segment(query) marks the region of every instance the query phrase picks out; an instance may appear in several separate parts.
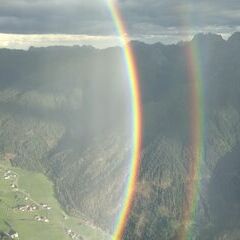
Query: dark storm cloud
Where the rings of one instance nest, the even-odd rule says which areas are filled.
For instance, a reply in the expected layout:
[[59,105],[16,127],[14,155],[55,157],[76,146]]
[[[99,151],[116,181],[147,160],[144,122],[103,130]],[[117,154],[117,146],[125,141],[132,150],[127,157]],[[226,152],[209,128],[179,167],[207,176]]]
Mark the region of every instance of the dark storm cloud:
[[[107,0],[9,0],[1,0],[0,7],[0,32],[15,33],[47,33],[80,34],[101,35],[114,33],[114,27],[112,23],[110,14],[106,4]],[[176,31],[187,26],[193,28],[207,28],[210,26],[218,28],[231,27],[238,27],[240,20],[240,16],[239,12],[240,8],[239,1],[235,0],[180,0],[119,0],[119,4],[121,8],[129,30],[132,35],[151,34],[161,34],[168,29],[173,29]]]

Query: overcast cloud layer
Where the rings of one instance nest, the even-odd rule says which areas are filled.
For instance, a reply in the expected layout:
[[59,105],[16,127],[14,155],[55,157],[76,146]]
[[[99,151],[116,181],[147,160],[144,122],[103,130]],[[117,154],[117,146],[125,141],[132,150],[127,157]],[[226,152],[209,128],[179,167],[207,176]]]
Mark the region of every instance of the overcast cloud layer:
[[[186,36],[200,31],[204,32],[208,31],[225,34],[228,34],[239,29],[240,17],[240,7],[239,0],[161,0],[119,0],[120,7],[130,34],[134,38],[141,39],[147,39],[150,41],[163,38],[169,39],[175,36]],[[29,34],[67,34],[90,35],[94,36],[99,35],[103,36],[110,35],[116,35],[116,30],[112,21],[110,12],[107,6],[107,0],[1,0],[0,5],[0,33]]]

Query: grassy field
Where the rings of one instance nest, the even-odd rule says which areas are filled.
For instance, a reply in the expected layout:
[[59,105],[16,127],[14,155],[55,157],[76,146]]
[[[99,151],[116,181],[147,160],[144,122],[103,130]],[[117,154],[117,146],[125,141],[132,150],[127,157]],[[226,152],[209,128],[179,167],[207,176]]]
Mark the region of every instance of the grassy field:
[[[71,239],[98,240],[103,240],[110,239],[109,236],[99,229],[89,225],[80,219],[68,216],[61,208],[54,195],[53,184],[43,175],[38,173],[26,171],[19,168],[14,168],[4,162],[0,162],[0,231],[7,232],[11,229],[13,229],[19,233],[19,239],[44,240],[42,239],[55,240],[68,240],[72,238],[66,231],[72,229],[72,235],[75,235],[79,238],[73,238]],[[27,209],[23,211],[19,208],[28,206],[36,206],[37,209],[31,211]],[[46,218],[48,222],[38,221],[34,218],[38,217]],[[42,206],[44,203],[47,207]]]

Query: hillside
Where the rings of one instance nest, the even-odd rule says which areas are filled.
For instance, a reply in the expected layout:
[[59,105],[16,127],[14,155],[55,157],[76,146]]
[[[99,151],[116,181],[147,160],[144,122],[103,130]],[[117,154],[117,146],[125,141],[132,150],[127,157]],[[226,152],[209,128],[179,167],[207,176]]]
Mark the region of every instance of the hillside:
[[[127,175],[126,167],[128,163],[131,149],[129,138],[131,128],[129,124],[131,113],[127,88],[128,84],[121,48],[111,48],[104,50],[99,50],[89,47],[51,47],[49,48],[32,48],[26,51],[0,49],[0,150],[1,158],[11,162],[14,167],[41,172],[53,181],[55,194],[64,209],[73,216],[83,217],[95,225],[112,232],[115,220],[120,208],[121,200]],[[185,53],[192,43],[199,47],[199,59],[202,65],[205,106],[204,132],[205,154],[201,176],[202,189],[196,221],[192,222],[193,230],[193,239],[209,239],[220,240],[225,239],[234,240],[239,238],[239,228],[240,216],[236,213],[240,209],[238,187],[239,180],[238,149],[240,145],[240,73],[238,64],[240,57],[240,33],[235,33],[227,40],[223,40],[221,36],[210,34],[197,34],[192,41],[173,45],[154,44],[150,45],[139,42],[133,42],[139,71],[143,106],[143,137],[142,160],[136,197],[124,238],[128,240],[153,240],[157,239],[166,240],[175,239],[177,230],[181,226],[183,202],[186,198],[187,165],[191,160],[191,144],[189,140],[189,110],[191,106],[189,99],[188,70],[189,63]],[[235,204],[232,210],[223,210],[229,208],[228,202]],[[225,221],[222,217],[225,213],[228,217]],[[228,174],[224,175],[225,167]],[[231,199],[225,198],[225,193]]]
[[99,229],[90,225],[85,221],[78,218],[69,217],[62,209],[56,198],[55,200],[53,185],[44,175],[37,173],[23,170],[19,168],[14,168],[7,162],[5,161],[0,164],[0,184],[1,188],[0,197],[0,224],[1,234],[5,233],[7,235],[11,230],[17,233],[19,239],[28,239],[30,238],[35,240],[50,239],[63,239],[61,240],[74,239],[85,240],[109,239],[107,235]]
[[[188,61],[185,54],[191,43],[182,43],[178,45],[166,46],[160,44],[149,46],[136,45],[135,49],[140,69],[140,74],[142,83],[144,108],[144,146],[142,154],[142,162],[138,190],[133,209],[125,235],[125,239],[177,239],[176,234],[182,222],[183,207],[186,196],[187,176],[187,167],[192,160],[190,156],[191,150],[191,142],[189,142],[189,111],[192,105],[189,101],[188,74]],[[201,174],[201,184],[200,203],[196,213],[196,219],[191,224],[193,229],[191,239],[230,239],[239,239],[238,224],[240,219],[238,214],[234,214],[239,208],[239,190],[237,186],[239,182],[239,155],[236,151],[240,145],[240,110],[239,106],[240,94],[240,74],[237,60],[240,56],[239,48],[240,42],[239,34],[235,33],[227,42],[217,35],[197,35],[192,41],[197,46],[202,67],[205,105],[204,134],[203,132],[205,153]],[[144,58],[148,60],[152,64],[146,64]],[[234,201],[234,207],[229,206]],[[228,200],[223,196],[229,196]],[[157,65],[156,69],[152,68]]]
[[[125,87],[127,82],[121,81],[127,78],[123,67],[121,51],[117,48],[101,51],[86,47],[65,48],[59,47],[53,47],[44,49],[38,49],[32,48],[28,51],[0,50],[0,70],[1,74],[0,89],[0,124],[1,128],[0,135],[0,153],[3,159],[11,160],[13,165],[30,170],[40,171],[52,179],[55,184],[55,193],[66,211],[76,216],[85,215],[88,220],[100,224],[103,228],[111,229],[115,218],[120,207],[120,199],[125,186],[117,184],[126,180],[125,167],[130,153],[129,140],[129,112],[130,108]],[[109,67],[111,61],[112,68]]]

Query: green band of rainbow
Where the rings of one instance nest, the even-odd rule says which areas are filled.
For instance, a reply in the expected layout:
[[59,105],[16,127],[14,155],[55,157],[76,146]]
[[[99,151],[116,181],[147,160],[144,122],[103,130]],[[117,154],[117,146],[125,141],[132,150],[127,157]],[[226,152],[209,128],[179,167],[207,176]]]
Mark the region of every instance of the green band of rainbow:
[[112,0],[108,0],[108,4],[114,21],[120,37],[121,38],[123,50],[127,68],[130,87],[131,98],[132,118],[132,150],[131,159],[130,163],[128,181],[124,197],[124,200],[116,226],[116,228],[113,237],[114,240],[121,240],[127,223],[128,218],[132,205],[135,192],[138,175],[140,164],[141,140],[142,133],[141,132],[141,100],[138,75],[135,58],[133,52],[126,28],[117,4],[117,1]]

